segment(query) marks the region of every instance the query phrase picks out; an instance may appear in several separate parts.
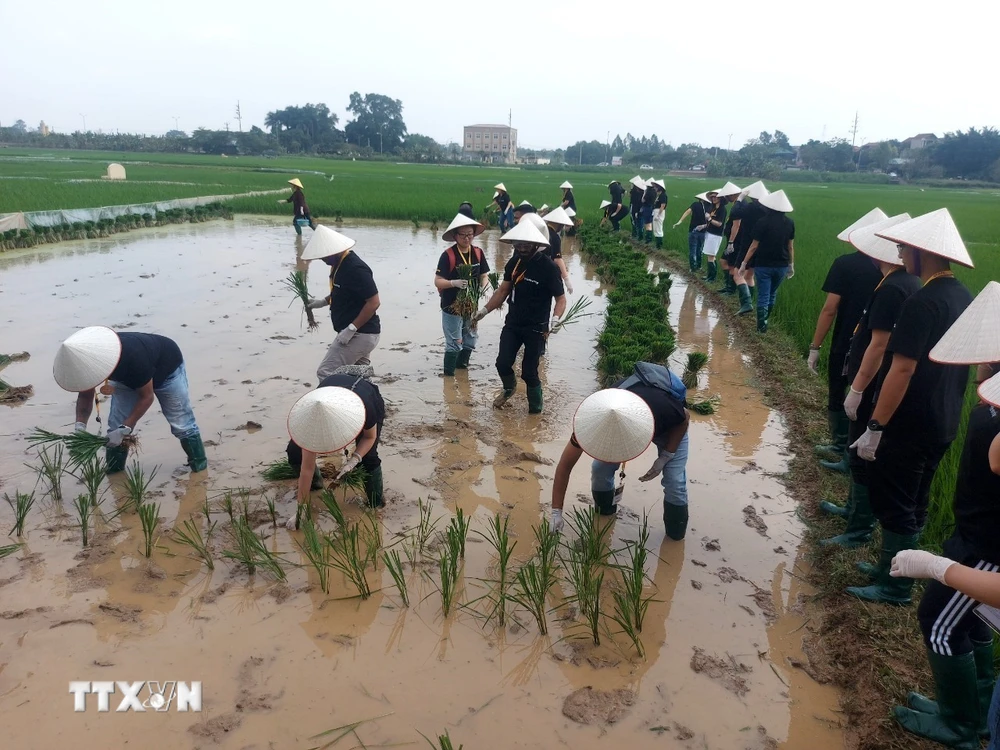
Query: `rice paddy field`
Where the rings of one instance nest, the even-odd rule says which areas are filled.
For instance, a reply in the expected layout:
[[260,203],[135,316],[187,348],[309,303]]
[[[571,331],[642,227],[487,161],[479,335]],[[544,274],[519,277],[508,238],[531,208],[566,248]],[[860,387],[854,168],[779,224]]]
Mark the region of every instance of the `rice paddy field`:
[[[504,182],[515,204],[527,199],[536,206],[561,200],[560,183],[567,178],[574,184],[579,214],[588,224],[599,221],[598,203],[607,196],[607,181],[617,178],[624,182],[633,174],[624,170],[576,171],[536,168],[423,165],[283,157],[278,159],[167,154],[140,154],[23,150],[0,151],[0,213],[102,206],[205,195],[221,195],[282,188],[293,175],[303,182],[313,217],[322,222],[344,217],[405,220],[423,226],[447,223],[461,201],[469,200],[480,213],[491,203],[494,183]],[[975,294],[990,280],[1000,278],[1000,190],[925,189],[918,187],[773,182],[768,187],[785,189],[796,210],[796,276],[782,287],[772,323],[792,336],[805,354],[824,295],[820,288],[833,258],[851,249],[835,238],[838,232],[876,205],[891,214],[905,211],[915,216],[944,206],[951,210],[977,268],[956,270],[958,278]],[[950,501],[962,439],[961,434],[938,471],[925,543],[934,548],[947,535],[951,521]],[[694,195],[721,181],[707,178],[667,177],[668,228],[689,205]],[[269,196],[235,198],[230,204],[236,213],[290,215],[290,207]],[[123,163],[129,176],[127,182],[107,182],[100,178],[111,161]],[[666,248],[686,254],[685,226],[666,233]],[[974,403],[974,391],[970,386],[966,407]]]

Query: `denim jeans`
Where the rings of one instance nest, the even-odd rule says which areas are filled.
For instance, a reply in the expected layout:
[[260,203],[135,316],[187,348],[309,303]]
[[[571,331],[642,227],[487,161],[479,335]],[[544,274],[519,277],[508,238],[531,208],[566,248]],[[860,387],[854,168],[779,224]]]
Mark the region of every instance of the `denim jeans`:
[[470,320],[447,312],[442,309],[442,323],[445,340],[446,351],[458,352],[463,349],[475,350],[478,338],[477,333],[470,329]]
[[987,750],[1000,750],[1000,681],[998,681],[994,689],[988,716],[988,726],[991,735]]
[[498,223],[499,229],[502,233],[507,231],[514,227],[513,208],[509,205],[507,210],[499,213],[498,218]]
[[[689,437],[686,433],[680,443],[673,459],[663,468],[661,482],[664,494],[664,503],[680,506],[688,505],[686,468],[689,446]],[[592,491],[609,491],[615,489],[615,478],[621,464],[610,463],[594,460],[592,466]]]
[[[184,362],[153,392],[175,438],[182,439],[198,435],[199,431],[190,402],[188,382]],[[110,381],[114,389],[108,419],[108,429],[114,429],[122,425],[133,410],[139,398],[138,392],[118,382]]]
[[758,292],[757,307],[765,310],[774,306],[778,288],[787,276],[789,266],[775,267],[758,267],[754,268]]
[[688,237],[689,249],[689,264],[691,269],[695,270],[700,268],[702,264],[702,253],[705,242],[705,232],[689,231]]

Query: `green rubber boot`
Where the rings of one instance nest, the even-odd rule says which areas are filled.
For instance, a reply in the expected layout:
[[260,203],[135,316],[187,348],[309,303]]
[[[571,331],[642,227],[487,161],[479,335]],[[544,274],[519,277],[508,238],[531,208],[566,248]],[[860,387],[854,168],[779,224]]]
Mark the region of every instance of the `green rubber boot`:
[[669,538],[675,541],[683,540],[685,536],[689,518],[689,510],[687,505],[676,505],[664,502],[664,519],[666,534]]
[[443,369],[443,376],[454,376],[460,352],[454,351],[448,351],[446,350],[444,354]]
[[968,653],[957,656],[943,656],[928,650],[928,659],[934,679],[939,709],[937,713],[926,713],[900,706],[894,707],[893,712],[896,721],[905,729],[911,733],[960,750],[976,750],[980,749],[979,730],[982,719],[976,663],[973,653]]
[[188,465],[193,472],[200,472],[207,469],[208,463],[204,446],[199,432],[194,435],[180,440],[181,445],[188,458]]
[[662,249],[663,247],[663,238],[662,236],[659,236],[655,237],[655,245],[656,249]]
[[598,512],[603,516],[610,516],[615,515],[616,510],[613,503],[614,497],[614,490],[602,491],[592,490],[592,495]]
[[315,491],[319,491],[324,489],[324,483],[321,471],[318,462],[314,468],[313,476],[311,483],[310,490]]
[[758,306],[756,309],[757,331],[760,333],[766,333],[768,325],[768,316],[766,308]]
[[383,474],[381,464],[377,468],[367,474],[364,485],[365,492],[367,500],[367,507],[372,508],[382,508],[385,506],[383,482]]
[[[995,679],[993,660],[993,646],[992,641],[972,641],[973,647],[973,657],[976,665],[977,687],[979,697],[980,713],[978,731],[979,738],[989,738],[988,718]],[[936,714],[941,711],[938,702],[916,692],[911,692],[908,696],[908,704],[913,710],[930,714]]]
[[107,467],[107,475],[123,472],[125,468],[128,454],[128,448],[124,446],[118,446],[105,449],[105,456]]
[[747,284],[740,284],[737,288],[740,304],[737,314],[741,316],[748,314],[753,311],[753,307],[751,303],[751,296],[749,288]]
[[712,261],[707,261],[706,266],[706,275],[703,279],[707,282],[711,282],[716,280],[717,276],[717,266],[716,262]]
[[472,349],[464,348],[458,353],[458,357],[455,365],[456,369],[468,369],[472,352]]
[[911,603],[911,593],[914,582],[913,578],[893,578],[889,574],[892,559],[898,552],[916,547],[919,535],[908,535],[898,534],[883,528],[880,555],[873,582],[870,586],[846,588],[848,594],[870,602],[898,605],[907,605]]
[[847,447],[850,422],[845,411],[828,411],[828,424],[831,442],[814,446],[815,453],[838,458],[842,456]]
[[854,502],[853,491],[855,484],[852,480],[850,486],[847,501],[845,505],[841,506],[826,500],[820,502],[819,506],[822,511],[827,514],[846,519],[850,517]]
[[728,269],[722,270],[724,275],[723,286],[720,292],[721,294],[729,296],[729,295],[738,294],[738,287]]
[[855,548],[863,546],[870,542],[875,523],[875,518],[870,505],[868,487],[852,482],[851,487],[852,508],[845,531],[840,535],[819,541],[822,546],[838,546],[846,548]]
[[516,379],[513,375],[506,378],[501,377],[503,390],[502,393],[495,398],[493,404],[494,408],[502,408],[505,403],[514,395],[516,387]]
[[540,414],[543,410],[543,391],[541,385],[537,386],[531,386],[527,387],[527,398],[529,407],[528,414]]
[[653,240],[653,234],[651,230],[646,230],[645,233],[644,240],[645,244],[651,244]]

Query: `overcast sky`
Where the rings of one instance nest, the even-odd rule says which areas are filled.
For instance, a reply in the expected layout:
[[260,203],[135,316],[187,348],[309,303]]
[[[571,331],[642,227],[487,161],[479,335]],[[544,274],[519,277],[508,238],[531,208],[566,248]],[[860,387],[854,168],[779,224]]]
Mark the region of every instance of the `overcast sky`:
[[463,124],[505,122],[511,109],[521,147],[553,148],[614,134],[655,135],[676,146],[684,142],[736,147],[763,130],[783,129],[794,145],[812,138],[849,137],[855,110],[859,112],[858,142],[1000,124],[1000,98],[995,97],[996,63],[992,41],[1000,15],[1000,6],[991,0],[946,4],[880,0],[721,2],[500,2],[307,0],[263,3],[258,0],[174,0],[170,2],[99,0],[0,1],[0,125],[22,119],[35,128],[41,119],[60,132],[86,128],[160,134],[175,126],[189,132],[198,126],[237,129],[234,108],[241,101],[244,129],[262,124],[267,112],[287,105],[324,102],[344,121],[351,91],[382,93],[402,100],[408,131],[427,134],[443,143],[461,140]]

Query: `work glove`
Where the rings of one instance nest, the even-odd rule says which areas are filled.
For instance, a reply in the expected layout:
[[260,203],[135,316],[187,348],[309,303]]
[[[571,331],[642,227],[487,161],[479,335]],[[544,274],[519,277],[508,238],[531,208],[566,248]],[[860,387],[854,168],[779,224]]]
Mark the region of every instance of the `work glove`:
[[551,511],[550,530],[554,533],[561,533],[564,528],[563,510],[554,508]]
[[124,438],[132,434],[133,430],[127,426],[122,426],[108,432],[107,437],[107,446],[112,448],[120,446]]
[[674,458],[675,454],[665,450],[661,450],[657,458],[649,470],[638,479],[642,482],[649,481],[660,475],[667,464]]
[[282,204],[287,202],[286,200],[280,199],[276,202],[279,204]]
[[74,432],[86,432],[87,423],[83,422],[76,422],[74,428]]
[[700,231],[705,231],[707,227],[707,224],[701,224],[703,225],[699,225],[694,229],[697,231],[702,232]]
[[787,271],[786,278],[790,279],[794,277],[795,273],[794,264],[790,264]]
[[299,513],[300,507],[297,505],[295,510],[286,521],[285,528],[289,531],[295,531],[298,527],[297,519]]
[[482,308],[473,316],[472,321],[477,323],[483,319],[488,313],[488,308]]
[[732,254],[734,251],[734,243],[730,242],[729,242],[726,247],[725,254]]
[[874,461],[876,452],[882,436],[882,431],[875,432],[870,429],[866,429],[865,433],[849,447],[856,449],[858,457],[867,461]]
[[911,550],[900,551],[891,561],[890,576],[923,579],[933,578],[946,586],[945,575],[947,571],[956,562],[923,550]]
[[451,287],[459,289],[467,289],[469,285],[469,281],[464,279],[457,279],[453,280],[448,280]]
[[554,332],[559,326],[561,322],[558,317],[552,317],[549,326],[549,333]]
[[361,457],[355,451],[351,457],[347,459],[336,476],[335,478],[335,482],[339,482],[347,475],[356,468],[361,461]]
[[352,324],[340,331],[336,337],[335,342],[342,346],[346,346],[353,338],[357,330],[353,328],[353,324]]
[[844,403],[844,408],[848,418],[852,421],[857,421],[857,411],[863,396],[863,392],[860,392],[851,387],[848,394],[845,398]]
[[565,289],[568,294],[573,294],[574,292],[572,284],[568,278],[564,278],[563,282]]
[[807,361],[808,368],[814,373],[818,373],[818,363],[820,351],[817,349],[810,349],[808,354]]
[[310,298],[307,307],[312,310],[324,308],[329,306],[329,304],[325,298]]

